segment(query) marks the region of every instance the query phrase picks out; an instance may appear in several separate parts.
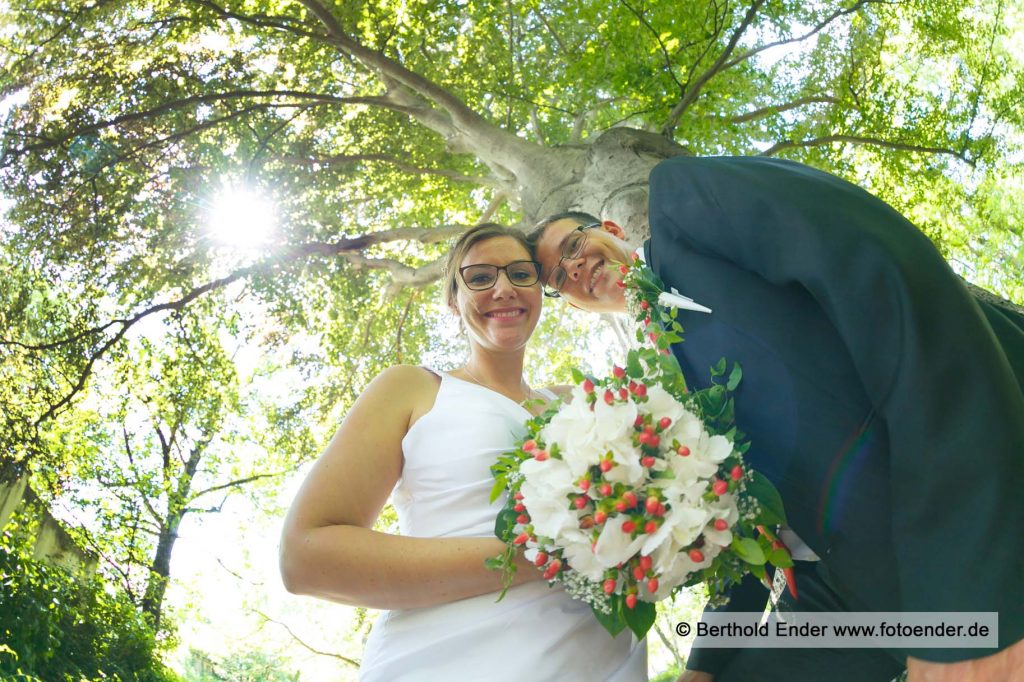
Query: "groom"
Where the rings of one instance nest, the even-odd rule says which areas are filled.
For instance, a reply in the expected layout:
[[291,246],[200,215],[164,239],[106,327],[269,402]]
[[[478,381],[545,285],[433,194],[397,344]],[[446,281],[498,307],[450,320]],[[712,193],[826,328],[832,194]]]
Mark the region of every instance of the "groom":
[[[756,157],[720,158],[677,157],[660,163],[650,175],[649,219],[651,237],[644,247],[645,260],[666,285],[695,300],[694,309],[679,311],[686,339],[672,348],[691,387],[708,386],[710,368],[721,358],[740,363],[744,374],[736,394],[736,422],[752,443],[746,460],[775,483],[784,500],[796,558],[800,598],[791,607],[802,610],[999,612],[999,649],[800,649],[695,649],[683,680],[889,680],[906,666],[913,680],[1024,680],[1024,318],[974,298],[927,238],[891,207],[859,188],[829,174],[793,162]],[[617,267],[633,250],[618,225],[581,213],[566,213],[543,220],[531,236],[548,291],[594,313],[626,310]],[[738,586],[727,609],[760,612],[768,592],[753,579]]]

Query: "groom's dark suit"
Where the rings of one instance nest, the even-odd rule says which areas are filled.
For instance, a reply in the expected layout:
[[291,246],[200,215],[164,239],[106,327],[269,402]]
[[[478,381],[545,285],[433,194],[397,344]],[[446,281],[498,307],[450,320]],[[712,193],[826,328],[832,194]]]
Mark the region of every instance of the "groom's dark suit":
[[[974,299],[923,234],[888,205],[852,184],[801,164],[764,158],[677,158],[660,163],[651,174],[649,263],[667,285],[713,309],[712,315],[682,311],[685,341],[673,348],[691,385],[706,387],[710,368],[722,357],[741,363],[744,376],[736,395],[737,423],[753,443],[747,460],[774,482],[783,497],[790,525],[823,561],[810,571],[852,611],[999,611],[1000,648],[1024,638],[1024,376],[1024,320]],[[755,650],[695,650],[690,667],[728,675],[729,667]],[[888,651],[894,662],[911,655],[934,661],[952,661],[992,654],[990,649]],[[767,592],[750,580],[734,595],[732,610],[761,610]],[[800,671],[790,668],[784,679],[799,679]]]

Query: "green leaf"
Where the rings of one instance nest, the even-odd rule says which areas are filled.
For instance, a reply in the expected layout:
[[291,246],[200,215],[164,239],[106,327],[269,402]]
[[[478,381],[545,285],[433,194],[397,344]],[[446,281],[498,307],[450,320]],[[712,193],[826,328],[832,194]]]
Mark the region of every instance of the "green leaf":
[[766,560],[765,554],[755,539],[749,538],[734,537],[730,546],[742,560],[749,564],[760,565],[764,564]]
[[626,626],[626,622],[623,616],[622,611],[624,607],[622,597],[618,595],[614,595],[607,600],[611,608],[609,613],[604,613],[593,607],[591,607],[596,619],[609,633],[613,637],[617,636]]
[[655,604],[638,600],[635,605],[635,607],[631,609],[623,605],[624,620],[630,629],[636,636],[638,640],[642,640],[653,625],[657,616],[657,613]]
[[742,379],[742,368],[738,362],[733,364],[733,368],[729,375],[726,386],[727,390],[734,391]]
[[493,484],[489,498],[490,503],[494,503],[505,489],[506,485],[506,476],[503,474],[496,476],[494,486]]
[[715,365],[710,368],[711,376],[716,377],[723,375],[725,371],[726,367],[726,360],[723,356]]
[[764,525],[768,526],[787,525],[782,498],[773,484],[762,474],[753,470],[751,480],[747,482],[746,493],[757,499],[762,510],[755,521],[755,525]]
[[506,542],[510,541],[516,521],[518,515],[511,506],[507,506],[500,511],[495,522],[495,536]]
[[773,549],[768,552],[767,561],[778,568],[790,568],[794,566],[793,561],[788,552],[781,548]]
[[628,377],[635,379],[642,377],[644,373],[638,354],[634,351],[630,351],[627,355],[625,369]]

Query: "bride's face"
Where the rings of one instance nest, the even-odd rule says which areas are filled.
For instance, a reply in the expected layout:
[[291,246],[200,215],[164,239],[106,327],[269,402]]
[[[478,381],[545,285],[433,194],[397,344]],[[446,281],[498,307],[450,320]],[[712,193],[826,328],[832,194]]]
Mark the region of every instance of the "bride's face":
[[[524,347],[532,334],[540,316],[542,301],[542,292],[539,280],[528,286],[517,286],[512,283],[507,272],[503,270],[498,272],[493,286],[483,290],[471,290],[465,284],[462,275],[458,275],[458,291],[456,299],[456,313],[462,320],[471,340],[482,347],[494,350],[515,350]],[[518,241],[510,237],[495,237],[477,242],[468,250],[459,267],[481,264],[505,266],[515,261],[530,261],[532,256]],[[513,279],[519,279],[523,272],[513,272]]]

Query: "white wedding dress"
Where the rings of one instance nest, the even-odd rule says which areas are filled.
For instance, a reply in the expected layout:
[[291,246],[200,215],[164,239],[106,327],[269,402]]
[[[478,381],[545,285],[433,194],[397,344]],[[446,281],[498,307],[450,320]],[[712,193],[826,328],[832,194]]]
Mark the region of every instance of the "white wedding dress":
[[[551,587],[543,580],[510,588],[504,599],[496,604],[497,592],[432,607],[381,612],[366,643],[360,673],[361,682],[437,681],[454,682],[478,680],[491,682],[532,680],[637,682],[647,680],[646,641],[638,643],[628,630],[613,639],[595,619],[588,605],[570,598],[561,587]],[[403,439],[404,467],[392,496],[402,535],[420,537],[493,537],[494,521],[504,501],[488,502],[493,479],[488,468],[525,433],[524,422],[532,415],[520,405],[493,390],[442,373],[439,391],[433,408],[418,420]]]

